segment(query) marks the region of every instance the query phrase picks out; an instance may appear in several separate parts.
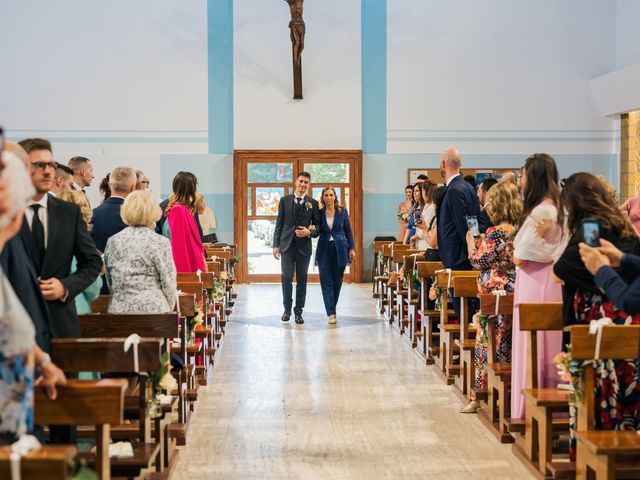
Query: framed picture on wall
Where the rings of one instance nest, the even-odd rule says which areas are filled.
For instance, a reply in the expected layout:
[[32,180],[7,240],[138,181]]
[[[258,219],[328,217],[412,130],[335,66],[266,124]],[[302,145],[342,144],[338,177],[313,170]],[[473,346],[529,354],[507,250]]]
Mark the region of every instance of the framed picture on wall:
[[407,183],[412,185],[416,183],[418,176],[423,174],[429,176],[429,171],[433,169],[421,168],[409,168],[408,171],[408,181]]

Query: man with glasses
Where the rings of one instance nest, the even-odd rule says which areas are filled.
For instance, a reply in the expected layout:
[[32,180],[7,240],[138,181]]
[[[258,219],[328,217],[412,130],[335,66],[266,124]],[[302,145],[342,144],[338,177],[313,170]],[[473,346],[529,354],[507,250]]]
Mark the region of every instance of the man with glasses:
[[[51,330],[52,338],[77,338],[81,336],[80,324],[75,307],[75,296],[82,292],[96,279],[102,268],[101,258],[87,230],[86,224],[77,205],[62,201],[48,194],[53,185],[56,164],[53,159],[50,142],[44,139],[34,138],[19,142],[28,154],[29,173],[36,192],[25,210],[25,217],[20,234],[26,245],[39,280],[40,287],[51,317]],[[51,439],[56,443],[75,443],[71,429],[66,427],[51,427]],[[75,256],[77,263],[77,270],[70,274],[72,260]]]

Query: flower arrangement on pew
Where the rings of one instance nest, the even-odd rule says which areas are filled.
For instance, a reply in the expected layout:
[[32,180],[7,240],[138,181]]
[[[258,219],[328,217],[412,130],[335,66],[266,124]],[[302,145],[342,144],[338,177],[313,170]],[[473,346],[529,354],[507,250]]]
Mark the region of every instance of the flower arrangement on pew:
[[187,329],[188,331],[187,346],[193,346],[195,343],[195,330],[198,326],[202,324],[204,320],[204,306],[203,302],[198,302],[195,307],[195,316],[187,316]]
[[576,402],[580,402],[582,395],[582,383],[583,363],[580,361],[572,359],[571,350],[570,345],[567,345],[567,352],[561,352],[554,357],[555,362],[558,370],[558,374],[561,380],[570,384],[573,390],[573,395]]
[[488,327],[489,316],[477,313],[473,317],[473,324],[476,329],[476,339],[480,344],[484,346],[488,346],[489,342]]
[[220,302],[223,300],[226,293],[226,280],[228,276],[227,272],[221,272],[219,277],[215,278],[213,283],[214,287],[211,292],[211,295],[210,299],[215,302]]
[[170,356],[168,352],[164,352],[161,357],[161,365],[160,369],[149,374],[149,380],[147,383],[147,413],[150,419],[159,418],[162,414],[160,396],[163,390],[168,392],[169,394],[178,387],[177,383],[170,371]]
[[439,286],[437,276],[433,276],[432,279],[432,283],[429,292],[429,299],[435,302],[435,308],[439,311],[442,307],[441,301],[442,297],[443,289]]
[[230,259],[230,260],[229,264],[232,278],[235,278],[235,269],[239,262],[241,257],[239,256],[235,256]]

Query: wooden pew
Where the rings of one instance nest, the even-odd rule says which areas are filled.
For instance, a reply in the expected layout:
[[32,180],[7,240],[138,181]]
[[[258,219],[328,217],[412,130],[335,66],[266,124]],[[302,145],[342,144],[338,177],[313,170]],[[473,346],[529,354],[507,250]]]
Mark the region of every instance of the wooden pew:
[[91,309],[92,313],[103,314],[108,313],[108,306],[110,295],[100,295],[91,303]]
[[477,279],[480,272],[470,272],[476,275],[454,275],[452,283],[453,283],[454,297],[461,298],[461,319],[459,319],[460,332],[458,338],[454,340],[454,344],[457,348],[459,352],[459,365],[457,369],[459,373],[455,378],[454,387],[462,397],[466,401],[473,385],[475,373],[474,354],[475,348],[475,331],[467,321],[468,303],[470,299],[475,299],[478,295],[478,286]]
[[[71,472],[69,472],[69,466],[76,457],[78,450],[76,446],[72,445],[45,445],[39,450],[31,452],[21,459],[20,470],[22,479],[55,480],[65,480],[71,478]],[[0,446],[0,478],[5,479],[11,479],[10,455],[11,453],[10,446]]]
[[385,276],[384,267],[384,261],[380,260],[379,255],[383,250],[384,245],[391,243],[387,240],[379,240],[374,242],[373,246],[374,262],[373,278],[372,287],[372,295],[374,299],[379,299],[381,295],[380,284],[380,279]]
[[404,258],[404,269],[408,274],[410,279],[407,286],[407,295],[403,298],[406,311],[406,321],[402,332],[407,338],[413,348],[416,348],[423,335],[421,320],[418,314],[421,302],[420,296],[421,290],[414,288],[413,272],[415,271],[417,277],[417,263],[424,260],[424,252],[412,250],[410,254]]
[[[496,305],[497,299],[496,295],[490,294],[480,296],[480,314],[490,316],[487,326],[489,341],[487,355],[487,364],[485,368],[487,379],[487,409],[479,412],[482,419],[487,420],[491,430],[502,443],[511,443],[515,440],[508,431],[503,431],[510,415],[511,363],[496,363],[496,326],[493,316],[496,312]],[[500,297],[497,312],[504,317],[513,317],[514,297],[513,293],[508,293],[505,297]]]
[[406,280],[412,271],[416,256],[422,254],[419,250],[408,249],[404,250],[395,251],[393,259],[394,264],[398,265],[398,271],[403,270],[404,275],[398,275],[396,291],[396,314],[394,318],[394,325],[402,336],[408,325],[408,305],[406,301],[409,297],[409,295],[412,290],[412,285]]
[[382,247],[382,266],[380,275],[379,275],[374,278],[374,282],[378,285],[378,289],[379,295],[377,299],[377,306],[379,314],[384,314],[386,306],[388,305],[387,292],[387,288],[389,281],[389,275],[391,271],[390,259],[392,242],[388,243],[385,242]]
[[[595,424],[594,387],[594,372],[592,363],[586,362],[583,367],[583,394],[581,400],[577,405],[577,447],[576,480],[586,480],[591,477],[597,480],[612,480],[616,478],[640,478],[640,435],[635,431],[599,431],[594,429]],[[622,359],[637,358],[640,341],[640,325],[619,326],[603,326],[600,348],[600,358],[611,359]],[[573,360],[593,360],[595,351],[596,335],[589,334],[588,325],[575,325],[570,327],[571,335],[571,351]]]
[[444,269],[444,267],[441,262],[419,262],[417,264],[417,273],[421,283],[420,300],[420,309],[418,313],[422,319],[420,320],[423,333],[422,338],[422,354],[425,358],[427,365],[431,365],[435,363],[435,358],[439,356],[439,331],[437,327],[440,322],[440,309],[429,309],[429,294],[430,280],[436,275],[436,271]]
[[[81,338],[79,339],[53,339],[51,345],[51,357],[53,362],[66,372],[94,371],[104,373],[122,373],[135,372],[133,347],[125,354],[123,347],[125,338]],[[137,477],[142,470],[154,465],[159,472],[164,466],[162,437],[158,431],[158,438],[153,440],[151,436],[151,426],[147,411],[147,401],[146,376],[138,376],[140,382],[138,401],[132,420],[137,420],[138,431],[137,442],[132,443],[134,457],[111,459],[111,471],[113,476]],[[139,372],[159,371],[161,350],[164,340],[160,338],[142,338],[138,346]],[[81,454],[81,457],[86,459],[89,465],[97,465],[100,469],[100,452],[96,457],[90,454]],[[105,433],[98,427],[95,434],[108,443],[110,437],[108,428]],[[102,404],[102,409],[115,411],[116,407],[123,408],[122,399],[118,405]],[[119,421],[110,423],[122,423],[122,414]],[[67,424],[63,420],[59,424]],[[99,400],[94,396],[94,401]],[[49,404],[55,405],[56,401]]]
[[[409,246],[398,243],[393,243],[390,248],[389,263],[389,280],[386,286],[386,291],[387,303],[384,307],[384,316],[391,325],[398,314],[397,302],[396,295],[398,287],[398,277],[399,263],[401,263],[404,255],[401,253],[409,250]],[[391,273],[395,271],[395,275]],[[395,277],[395,281],[391,280]]]
[[198,347],[195,351],[196,378],[198,376],[200,385],[206,385],[206,381],[208,376],[208,367],[209,363],[205,357],[208,347],[208,338],[213,335],[213,330],[210,325],[210,317],[207,310],[207,297],[205,293],[204,286],[200,280],[196,282],[177,282],[178,290],[184,293],[195,295],[196,306],[196,310],[201,310],[203,317],[203,323],[195,327],[193,332],[194,338],[200,340],[200,344],[196,343]]
[[[549,475],[547,464],[551,461],[552,447],[552,440],[554,432],[568,432],[568,423],[569,403],[571,398],[570,391],[552,388],[540,388],[537,376],[537,332],[542,331],[563,330],[562,303],[523,303],[518,305],[519,311],[520,329],[527,332],[527,372],[526,385],[524,393],[526,404],[526,416],[524,424],[524,453],[517,435],[513,451],[520,456],[523,452],[529,462],[533,463],[542,475]],[[510,432],[517,433],[522,422],[510,421],[508,427]],[[554,413],[563,413],[567,416],[553,419]]]
[[[451,275],[450,287],[455,289],[455,284],[456,278],[470,278],[474,281],[477,281],[479,271],[450,271],[444,270],[437,273],[438,285],[442,287],[441,305],[442,303],[441,316],[441,320],[439,325],[440,335],[440,355],[437,362],[438,368],[448,385],[453,385],[455,376],[459,375],[460,365],[454,365],[454,354],[456,350],[455,340],[459,337],[461,330],[461,326],[463,322],[459,319],[457,324],[451,323],[449,319],[448,308],[445,308],[449,299],[449,293],[446,288],[449,281],[449,275]],[[461,308],[465,308],[465,301],[461,300]],[[466,318],[466,309],[460,311]],[[465,293],[471,293],[465,288]],[[477,294],[477,285],[475,293]]]

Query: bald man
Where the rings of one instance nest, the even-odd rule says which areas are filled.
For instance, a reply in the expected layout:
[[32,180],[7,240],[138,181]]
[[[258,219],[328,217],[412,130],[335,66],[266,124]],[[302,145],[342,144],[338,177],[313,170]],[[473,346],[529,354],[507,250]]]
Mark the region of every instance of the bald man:
[[[483,227],[483,220],[481,216],[479,200],[474,188],[464,180],[460,172],[462,161],[460,152],[454,148],[449,148],[442,153],[440,161],[440,171],[446,182],[446,190],[440,205],[437,227],[438,246],[440,257],[445,267],[454,270],[472,270],[468,257],[468,250],[466,238],[468,230],[467,217],[474,216],[478,221],[481,231]],[[459,301],[454,301],[454,308],[459,319]],[[469,315],[473,314],[474,308],[469,308]]]
[[500,179],[500,182],[507,182],[512,183],[517,186],[516,174],[510,171],[503,174]]

